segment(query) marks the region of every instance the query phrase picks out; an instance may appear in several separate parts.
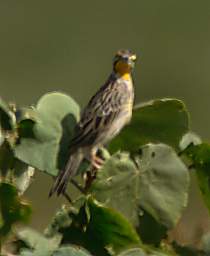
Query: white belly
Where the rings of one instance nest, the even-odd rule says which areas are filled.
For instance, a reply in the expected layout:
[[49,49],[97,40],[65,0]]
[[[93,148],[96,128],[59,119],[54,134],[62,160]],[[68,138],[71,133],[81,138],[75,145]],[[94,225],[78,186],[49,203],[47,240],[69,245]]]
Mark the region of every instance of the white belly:
[[102,133],[98,141],[100,141],[100,144],[103,145],[105,144],[114,138],[122,129],[126,124],[130,122],[132,115],[132,108],[131,111],[128,111],[120,113],[119,115],[112,124],[110,128]]

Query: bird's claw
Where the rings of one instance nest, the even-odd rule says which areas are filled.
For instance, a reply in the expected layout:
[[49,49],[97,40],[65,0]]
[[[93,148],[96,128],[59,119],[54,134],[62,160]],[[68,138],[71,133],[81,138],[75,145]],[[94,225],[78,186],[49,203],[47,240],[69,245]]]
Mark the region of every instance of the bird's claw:
[[95,156],[92,157],[91,162],[92,166],[97,170],[100,169],[103,165],[104,164],[104,160],[95,155]]

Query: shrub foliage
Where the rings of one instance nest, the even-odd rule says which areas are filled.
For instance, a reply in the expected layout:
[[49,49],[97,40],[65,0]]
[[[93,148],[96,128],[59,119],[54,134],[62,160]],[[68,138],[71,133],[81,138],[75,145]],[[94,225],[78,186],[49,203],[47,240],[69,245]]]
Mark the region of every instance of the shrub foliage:
[[0,244],[2,253],[7,255],[8,250],[12,250],[14,255],[61,256],[69,255],[74,256],[139,256],[208,255],[208,241],[204,240],[206,245],[202,251],[194,251],[190,248],[185,248],[176,243],[169,243],[167,239],[168,231],[176,226],[188,203],[188,198],[190,179],[190,170],[194,169],[203,199],[210,210],[210,144],[201,141],[199,137],[192,132],[189,126],[189,114],[183,102],[176,99],[158,99],[135,107],[132,120],[117,137],[112,140],[106,149],[102,148],[99,153],[105,160],[104,166],[95,174],[91,176],[91,166],[85,161],[81,164],[80,173],[74,180],[74,184],[79,188],[77,195],[70,199],[68,195],[64,195],[70,202],[62,206],[50,223],[46,223],[46,229],[41,233],[26,226],[26,222],[32,214],[31,206],[23,199],[25,190],[30,186],[34,172],[39,171],[55,177],[64,166],[68,158],[68,151],[75,124],[79,120],[80,110],[78,105],[70,96],[56,92],[45,94],[40,100],[35,107],[19,108],[0,100]]

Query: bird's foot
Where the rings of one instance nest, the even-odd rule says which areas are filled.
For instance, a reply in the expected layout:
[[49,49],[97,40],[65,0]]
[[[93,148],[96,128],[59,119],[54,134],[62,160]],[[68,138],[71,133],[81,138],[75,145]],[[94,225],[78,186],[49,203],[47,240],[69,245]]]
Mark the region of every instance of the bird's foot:
[[92,155],[91,163],[93,167],[97,170],[98,170],[103,166],[104,162],[104,160],[99,157],[95,155],[93,157]]
[[85,173],[84,180],[85,178],[85,190],[88,190],[92,183],[96,178],[97,174],[97,171],[103,166],[104,162],[104,160],[99,157],[95,154],[92,154],[90,162],[91,162],[91,167],[89,171]]

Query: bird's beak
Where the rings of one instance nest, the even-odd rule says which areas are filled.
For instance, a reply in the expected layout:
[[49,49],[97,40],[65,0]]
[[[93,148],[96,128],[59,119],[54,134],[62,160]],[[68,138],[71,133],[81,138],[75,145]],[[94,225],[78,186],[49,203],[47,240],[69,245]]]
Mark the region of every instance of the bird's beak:
[[128,61],[128,65],[132,68],[134,68],[136,59],[136,55],[134,53],[133,55],[129,57]]
[[130,58],[130,60],[131,60],[135,62],[137,57],[136,56],[134,53]]

